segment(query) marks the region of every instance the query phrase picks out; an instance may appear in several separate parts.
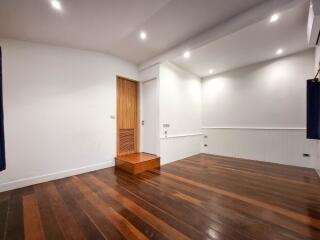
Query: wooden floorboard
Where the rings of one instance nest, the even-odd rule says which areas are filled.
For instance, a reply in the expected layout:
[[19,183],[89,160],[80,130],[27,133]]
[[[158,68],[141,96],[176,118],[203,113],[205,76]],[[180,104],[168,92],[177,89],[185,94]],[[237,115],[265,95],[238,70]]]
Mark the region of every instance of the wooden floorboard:
[[95,239],[198,239],[255,240],[297,240],[320,239],[320,181],[315,171],[311,169],[261,162],[200,154],[164,166],[160,169],[151,170],[137,175],[132,175],[114,168],[110,168],[7,192],[0,193],[0,239]]

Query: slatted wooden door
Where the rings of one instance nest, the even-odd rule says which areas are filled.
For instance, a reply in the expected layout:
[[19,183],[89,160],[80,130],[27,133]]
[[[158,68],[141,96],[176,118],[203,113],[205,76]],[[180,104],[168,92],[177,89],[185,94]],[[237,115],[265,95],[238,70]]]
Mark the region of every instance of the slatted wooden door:
[[119,156],[127,154],[134,153],[138,152],[138,137],[139,133],[138,122],[138,110],[138,96],[139,98],[138,84],[137,82],[120,77],[117,77],[117,155]]

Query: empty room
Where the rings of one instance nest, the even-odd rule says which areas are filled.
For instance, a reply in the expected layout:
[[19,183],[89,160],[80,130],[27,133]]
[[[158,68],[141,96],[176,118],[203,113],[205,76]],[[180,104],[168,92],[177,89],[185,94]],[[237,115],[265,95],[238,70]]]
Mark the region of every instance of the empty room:
[[148,240],[320,240],[320,0],[0,0],[0,240],[101,240]]

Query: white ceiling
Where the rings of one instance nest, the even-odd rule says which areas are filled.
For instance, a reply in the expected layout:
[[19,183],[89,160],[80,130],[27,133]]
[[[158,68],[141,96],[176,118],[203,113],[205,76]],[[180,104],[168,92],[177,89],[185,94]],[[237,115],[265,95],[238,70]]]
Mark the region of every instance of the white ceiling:
[[302,3],[290,9],[280,13],[280,20],[275,23],[270,23],[269,18],[249,26],[239,31],[206,45],[191,52],[192,56],[187,60],[181,56],[171,62],[201,77],[209,76],[209,69],[213,69],[215,74],[221,73],[233,69],[278,57],[275,53],[277,49],[284,48],[284,55],[291,54],[308,48],[307,43],[307,36],[306,31],[308,12],[308,4]]
[[[50,0],[0,0],[0,37],[11,38],[51,44],[110,53],[138,64],[156,56],[184,41],[260,3],[266,0],[137,0],[60,0],[63,10],[62,12],[54,11],[50,5]],[[138,34],[141,29],[145,30],[150,38],[144,43],[138,38]]]

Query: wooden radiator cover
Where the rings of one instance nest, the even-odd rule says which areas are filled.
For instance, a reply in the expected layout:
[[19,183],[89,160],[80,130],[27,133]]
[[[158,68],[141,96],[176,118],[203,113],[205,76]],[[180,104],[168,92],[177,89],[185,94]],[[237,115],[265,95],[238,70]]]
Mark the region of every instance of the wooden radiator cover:
[[132,127],[131,129],[119,129],[119,153],[122,154],[126,154],[133,153],[136,151],[135,148],[135,131]]

